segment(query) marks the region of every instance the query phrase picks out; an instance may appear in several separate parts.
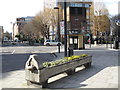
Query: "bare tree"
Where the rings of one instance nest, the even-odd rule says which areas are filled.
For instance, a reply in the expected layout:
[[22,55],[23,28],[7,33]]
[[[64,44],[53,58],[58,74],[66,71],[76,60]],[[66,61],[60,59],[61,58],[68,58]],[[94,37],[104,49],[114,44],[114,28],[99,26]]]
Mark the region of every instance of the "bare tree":
[[28,22],[28,23],[24,25],[22,33],[23,32],[27,37],[32,38],[32,35],[34,30],[31,22]]
[[[54,31],[57,26],[57,21],[58,23],[57,19],[58,20],[57,16],[58,16],[58,11],[54,9],[49,8],[45,8],[45,10],[43,11],[41,11],[37,14],[36,15],[34,19],[30,22],[28,22],[25,26],[24,24],[23,31],[22,32],[27,36],[31,37],[32,39],[32,37],[39,38],[43,38],[46,37],[44,38],[49,39],[49,35],[50,33],[49,29],[51,26],[52,31],[53,29]],[[61,15],[61,12],[59,12],[60,16],[59,19],[60,17],[60,21],[62,16]]]
[[104,32],[109,31],[110,24],[109,15],[108,9],[106,8],[104,3],[100,2],[98,5],[98,1],[95,5],[96,11],[95,9],[94,22],[94,35],[99,35],[100,33],[99,32],[103,33]]
[[42,11],[38,13],[32,23],[33,23],[33,27],[34,26],[36,31],[39,32],[40,32],[40,34],[47,38],[49,38],[49,29],[51,25],[53,29],[54,29],[57,24],[56,15],[57,17],[56,12],[54,9],[46,8],[45,11]]

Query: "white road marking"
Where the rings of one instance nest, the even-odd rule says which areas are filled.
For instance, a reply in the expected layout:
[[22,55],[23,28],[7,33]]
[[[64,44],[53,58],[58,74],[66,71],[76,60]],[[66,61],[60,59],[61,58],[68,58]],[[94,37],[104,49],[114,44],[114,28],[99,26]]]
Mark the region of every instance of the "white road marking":
[[13,50],[12,54],[14,54],[15,50]]

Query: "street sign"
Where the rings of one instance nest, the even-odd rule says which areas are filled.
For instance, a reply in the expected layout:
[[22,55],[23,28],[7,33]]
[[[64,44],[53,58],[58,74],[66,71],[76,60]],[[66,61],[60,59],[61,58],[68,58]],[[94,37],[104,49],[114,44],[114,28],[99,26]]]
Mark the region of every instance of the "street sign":
[[84,4],[80,3],[70,3],[70,5],[68,6],[73,7],[89,7],[90,4],[86,4],[82,3]]
[[54,35],[54,30],[51,31],[52,35]]
[[60,24],[60,34],[63,35],[64,35],[64,21],[61,21]]

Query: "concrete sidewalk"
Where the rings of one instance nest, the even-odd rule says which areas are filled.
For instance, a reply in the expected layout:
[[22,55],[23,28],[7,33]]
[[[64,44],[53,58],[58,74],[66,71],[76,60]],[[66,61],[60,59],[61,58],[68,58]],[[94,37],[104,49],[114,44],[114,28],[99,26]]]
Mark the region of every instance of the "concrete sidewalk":
[[[89,44],[86,49],[87,50],[74,50],[74,54],[76,55],[83,54],[88,54],[93,56],[93,60],[92,67],[88,69],[84,69],[84,67],[77,68],[77,69],[75,70],[79,72],[76,72],[76,74],[71,76],[66,76],[68,75],[64,74],[65,76],[64,78],[57,81],[49,84],[49,88],[118,88],[118,50],[115,50],[110,48],[106,48],[106,45],[92,46],[92,48],[89,48]],[[61,54],[57,53],[58,55],[58,60],[60,57],[64,57],[64,53]],[[79,69],[80,71],[78,71]]]
[[[93,58],[92,67],[87,69],[83,68],[85,67],[80,67],[76,69],[76,73],[68,77],[66,73],[63,73],[51,78],[48,80],[49,84],[48,83],[48,88],[54,88],[58,89],[60,88],[64,89],[69,88],[118,88],[118,50],[110,49],[106,49],[105,46],[92,46],[92,48],[89,48],[89,44],[87,48],[85,49],[87,50],[74,50],[74,55],[84,54],[85,53],[93,56]],[[25,79],[25,71],[23,70],[19,70],[10,72],[6,73],[3,73],[2,87],[5,88],[41,88],[41,86],[36,85],[38,86],[30,85],[32,86],[27,86]],[[65,56],[62,49],[61,53],[56,53],[58,57],[56,58],[59,59]]]

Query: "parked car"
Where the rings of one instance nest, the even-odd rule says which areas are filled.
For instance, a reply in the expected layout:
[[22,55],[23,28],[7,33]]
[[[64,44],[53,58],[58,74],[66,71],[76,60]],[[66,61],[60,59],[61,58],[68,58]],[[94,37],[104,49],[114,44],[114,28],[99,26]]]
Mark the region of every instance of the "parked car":
[[61,45],[62,45],[62,43],[55,40],[45,40],[44,45],[48,46],[53,45],[58,45],[56,46]]

